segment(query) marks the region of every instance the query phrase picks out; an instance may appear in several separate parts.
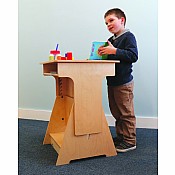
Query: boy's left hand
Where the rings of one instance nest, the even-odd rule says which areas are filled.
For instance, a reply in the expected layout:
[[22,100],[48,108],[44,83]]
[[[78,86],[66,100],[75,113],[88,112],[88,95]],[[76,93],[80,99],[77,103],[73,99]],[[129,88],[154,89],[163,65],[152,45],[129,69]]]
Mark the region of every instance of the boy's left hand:
[[116,54],[116,50],[117,50],[111,43],[110,41],[106,41],[108,42],[108,46],[103,46],[99,47],[98,52],[99,55],[104,55],[108,54],[108,55],[112,54]]

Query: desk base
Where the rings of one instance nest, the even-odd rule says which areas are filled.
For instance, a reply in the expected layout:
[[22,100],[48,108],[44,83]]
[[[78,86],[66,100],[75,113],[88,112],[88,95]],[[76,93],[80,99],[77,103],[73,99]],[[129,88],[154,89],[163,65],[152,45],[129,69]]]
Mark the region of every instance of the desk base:
[[117,155],[116,151],[111,135],[105,116],[103,110],[102,113],[102,132],[94,134],[89,134],[76,136],[75,134],[74,117],[74,101],[72,98],[68,97],[63,97],[57,96],[48,126],[44,140],[43,144],[52,144],[55,150],[57,151],[58,155],[56,165],[60,165],[69,164],[71,160],[73,160],[91,157],[103,155],[109,156],[113,156]]

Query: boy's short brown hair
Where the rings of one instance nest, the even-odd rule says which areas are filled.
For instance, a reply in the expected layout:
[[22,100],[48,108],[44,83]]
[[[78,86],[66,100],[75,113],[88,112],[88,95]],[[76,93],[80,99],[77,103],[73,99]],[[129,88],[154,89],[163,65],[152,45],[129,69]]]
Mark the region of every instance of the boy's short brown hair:
[[123,17],[125,18],[124,27],[126,23],[126,15],[125,14],[121,9],[117,8],[114,8],[109,10],[105,13],[104,17],[105,19],[108,15],[115,14],[117,18],[118,16],[119,20],[122,16]]

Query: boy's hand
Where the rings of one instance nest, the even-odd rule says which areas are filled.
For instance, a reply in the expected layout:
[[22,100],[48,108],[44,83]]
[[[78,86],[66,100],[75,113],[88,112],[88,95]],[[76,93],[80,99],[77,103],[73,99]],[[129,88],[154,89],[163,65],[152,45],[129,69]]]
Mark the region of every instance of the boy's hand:
[[106,41],[108,42],[108,46],[103,46],[99,47],[98,52],[99,55],[102,56],[100,55],[104,55],[108,54],[108,55],[112,54],[116,54],[116,50],[117,50],[111,43],[110,41]]

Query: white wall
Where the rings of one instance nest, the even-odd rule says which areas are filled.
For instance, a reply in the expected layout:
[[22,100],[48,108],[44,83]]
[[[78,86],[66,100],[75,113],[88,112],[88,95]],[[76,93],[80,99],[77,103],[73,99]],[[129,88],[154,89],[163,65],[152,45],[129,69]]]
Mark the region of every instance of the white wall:
[[[92,41],[106,41],[111,35],[106,28],[103,17],[104,13],[110,8],[119,7],[125,11],[127,18],[127,22],[126,27],[130,29],[135,35],[138,43],[139,55],[139,61],[134,66],[135,90],[135,110],[136,116],[151,117],[157,117],[158,115],[157,109],[158,103],[158,84],[157,80],[158,72],[158,53],[157,14],[157,0],[134,0],[130,1],[126,0],[111,0],[107,1],[103,0],[89,0],[87,1],[77,0],[19,0],[19,53],[19,94],[19,108],[26,109],[47,110],[51,110],[55,99],[55,83],[53,77],[44,77],[42,74],[42,66],[38,63],[48,60],[49,51],[55,48],[57,42],[62,54],[68,51],[72,51],[75,59],[83,59],[88,58]],[[103,82],[103,105],[106,114],[110,114],[107,98],[106,85],[105,79]]]

